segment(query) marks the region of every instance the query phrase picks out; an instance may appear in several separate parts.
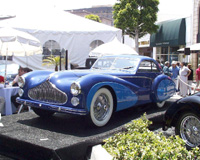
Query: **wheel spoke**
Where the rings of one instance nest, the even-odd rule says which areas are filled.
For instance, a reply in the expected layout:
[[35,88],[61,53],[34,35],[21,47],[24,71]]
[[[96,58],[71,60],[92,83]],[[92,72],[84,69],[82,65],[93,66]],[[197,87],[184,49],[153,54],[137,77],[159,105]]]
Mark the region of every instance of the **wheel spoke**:
[[108,97],[104,94],[103,93],[99,95],[96,99],[94,106],[94,115],[97,120],[101,121],[106,117],[108,110],[109,112],[109,105],[110,107],[109,102],[109,101]]
[[200,145],[200,123],[199,119],[194,116],[187,116],[184,118],[183,119],[181,123],[180,130],[180,134],[183,140],[185,140],[187,145],[191,146],[189,147],[194,147]]

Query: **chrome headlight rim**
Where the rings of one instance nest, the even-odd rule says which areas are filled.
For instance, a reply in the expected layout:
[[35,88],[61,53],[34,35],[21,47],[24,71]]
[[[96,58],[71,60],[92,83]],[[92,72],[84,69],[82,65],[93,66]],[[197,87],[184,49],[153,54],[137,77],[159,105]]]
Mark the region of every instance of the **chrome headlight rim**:
[[79,83],[77,82],[73,82],[71,85],[70,91],[71,89],[71,94],[75,96],[79,95],[81,92],[81,87]]
[[18,80],[18,86],[21,88],[23,88],[25,84],[25,78],[22,76],[20,76]]

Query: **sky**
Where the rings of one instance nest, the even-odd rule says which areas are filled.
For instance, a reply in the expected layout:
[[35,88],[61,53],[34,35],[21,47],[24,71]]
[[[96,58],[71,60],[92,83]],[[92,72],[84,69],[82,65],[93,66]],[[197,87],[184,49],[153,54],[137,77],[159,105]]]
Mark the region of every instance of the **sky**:
[[[13,14],[17,11],[15,10],[19,10],[22,12],[26,8],[28,12],[30,8],[36,12],[38,8],[54,8],[64,10],[69,10],[81,8],[89,8],[96,5],[105,5],[109,4],[113,5],[118,1],[116,0],[0,0],[0,15],[5,14]],[[192,6],[193,0],[160,0],[159,9],[159,14],[161,18],[160,18],[162,21],[162,17],[167,18],[179,17],[188,16],[192,14]]]

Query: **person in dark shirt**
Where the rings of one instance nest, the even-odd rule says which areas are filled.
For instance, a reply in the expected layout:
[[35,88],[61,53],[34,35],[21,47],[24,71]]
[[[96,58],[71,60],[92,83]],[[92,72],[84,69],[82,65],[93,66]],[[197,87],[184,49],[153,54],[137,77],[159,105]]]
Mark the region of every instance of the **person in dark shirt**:
[[188,64],[187,67],[189,68],[191,72],[189,76],[188,77],[188,86],[189,84],[188,89],[189,93],[187,94],[191,95],[191,87],[190,86],[192,85],[193,81],[193,70],[191,64]]

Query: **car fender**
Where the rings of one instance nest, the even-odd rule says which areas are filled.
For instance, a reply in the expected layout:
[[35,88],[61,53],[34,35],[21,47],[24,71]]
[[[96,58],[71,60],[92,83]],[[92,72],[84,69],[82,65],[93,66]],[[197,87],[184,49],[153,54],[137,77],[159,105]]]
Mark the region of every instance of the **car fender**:
[[182,114],[181,113],[188,111],[196,113],[200,115],[200,100],[198,96],[190,96],[192,97],[188,97],[178,100],[178,101],[173,103],[168,109],[165,114],[164,119],[166,127],[167,126],[174,126],[176,121],[177,121],[178,117]]
[[89,112],[92,99],[97,90],[104,86],[111,87],[114,92],[116,96],[117,100],[117,110],[120,110],[131,107],[129,106],[131,105],[123,106],[127,103],[131,103],[129,104],[134,105],[137,101],[138,97],[136,96],[138,92],[139,88],[139,87],[125,80],[115,76],[103,74],[90,74],[77,79],[76,83],[77,82],[80,83],[81,89],[82,94],[85,95],[86,99],[86,107],[88,110]]
[[176,91],[175,84],[170,77],[167,76],[163,74],[158,76],[157,76],[153,82],[152,87],[152,98],[154,102],[161,102],[166,100],[170,98],[175,92]]
[[116,104],[116,111],[122,110],[133,106],[137,103],[138,99],[138,97],[136,93],[134,92],[129,88],[121,84],[113,82],[101,82],[99,83],[94,85],[90,90],[87,97],[87,110],[90,111],[90,106],[94,95],[100,88],[104,87],[110,89],[108,88],[112,88],[112,92],[113,90],[115,95],[112,96],[116,96],[116,103],[113,104]]

